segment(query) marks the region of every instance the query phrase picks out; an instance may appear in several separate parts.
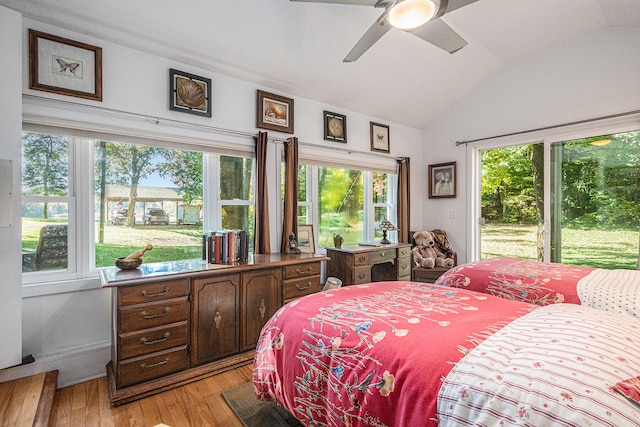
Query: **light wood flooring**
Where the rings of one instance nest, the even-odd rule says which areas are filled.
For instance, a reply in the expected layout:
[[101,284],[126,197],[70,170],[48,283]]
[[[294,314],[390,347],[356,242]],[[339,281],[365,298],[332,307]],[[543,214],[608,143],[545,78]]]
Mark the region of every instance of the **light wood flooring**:
[[[58,389],[55,394],[48,425],[52,427],[57,426],[110,426],[117,427],[128,426],[189,427],[193,426],[222,427],[242,427],[242,423],[236,417],[222,396],[222,391],[252,380],[252,365],[250,364],[193,383],[117,407],[112,407],[110,402],[107,381],[105,377]],[[18,421],[17,416],[10,420],[0,415],[0,426],[32,426],[31,422]],[[17,407],[15,395],[10,406]],[[29,402],[34,399],[22,398],[20,404],[24,401]]]

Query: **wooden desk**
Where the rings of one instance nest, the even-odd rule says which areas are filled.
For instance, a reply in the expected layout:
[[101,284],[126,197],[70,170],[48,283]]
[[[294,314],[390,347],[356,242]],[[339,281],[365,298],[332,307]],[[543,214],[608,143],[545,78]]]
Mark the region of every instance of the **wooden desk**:
[[326,248],[327,256],[331,259],[327,263],[327,276],[332,276],[341,279],[344,286],[381,281],[411,280],[411,244],[395,243],[394,244],[375,246],[344,245],[340,248]]

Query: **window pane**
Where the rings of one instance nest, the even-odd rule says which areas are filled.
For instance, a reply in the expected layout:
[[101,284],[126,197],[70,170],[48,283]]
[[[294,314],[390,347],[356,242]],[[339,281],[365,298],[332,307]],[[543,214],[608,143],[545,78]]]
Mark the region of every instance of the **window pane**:
[[552,228],[552,261],[601,268],[635,269],[638,261],[638,231],[640,224],[640,132],[637,131],[561,142],[552,144]]
[[96,243],[96,267],[113,266],[116,258],[125,256],[151,243],[155,248],[144,255],[145,262],[168,261],[201,257],[201,241],[202,231],[200,211],[202,204],[202,153],[110,142],[96,142],[96,184]]
[[23,272],[66,269],[68,265],[68,203],[22,203],[22,252]]
[[308,209],[307,206],[304,206],[298,205],[298,224],[307,224],[308,213]]
[[[383,173],[377,173],[373,172],[372,175],[372,185],[373,203],[388,203],[387,196],[388,198],[388,178],[387,174]],[[375,220],[378,221],[378,219]]]
[[363,175],[361,171],[324,167],[318,167],[318,207],[319,213],[318,246],[333,246],[333,234],[341,234],[344,239],[344,244],[355,244],[363,240]]
[[298,201],[303,202],[307,201],[307,165],[298,165],[298,176],[299,190]]
[[220,156],[220,200],[254,200],[253,195],[253,167],[254,163],[253,159],[249,158],[225,156]]
[[222,229],[231,230],[237,229],[247,231],[249,238],[249,252],[253,251],[254,218],[254,205],[222,205]]
[[69,164],[69,144],[66,137],[62,137],[30,133],[23,133],[22,138],[22,189],[23,195],[68,196],[69,192],[68,186]]
[[543,159],[544,147],[542,143],[487,150],[482,152],[482,215],[484,222],[481,228],[481,258],[500,257],[512,257],[542,261],[544,245],[543,237],[544,189]]

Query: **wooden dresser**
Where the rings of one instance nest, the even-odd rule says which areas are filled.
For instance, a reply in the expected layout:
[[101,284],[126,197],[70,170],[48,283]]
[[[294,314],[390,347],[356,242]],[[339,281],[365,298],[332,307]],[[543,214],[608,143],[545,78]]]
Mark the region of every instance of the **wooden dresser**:
[[208,264],[200,260],[145,264],[135,270],[104,269],[101,273],[103,286],[112,288],[113,325],[112,330],[112,359],[106,367],[112,404],[116,406],[212,375],[251,362],[259,335],[264,324],[283,304],[321,289],[321,263],[329,258],[309,254],[293,255],[272,254],[252,256],[249,262],[235,265]]
[[344,245],[340,248],[326,248],[327,256],[331,259],[327,263],[327,276],[340,278],[345,286],[380,281],[411,280],[411,244],[396,243],[386,245],[374,246]]

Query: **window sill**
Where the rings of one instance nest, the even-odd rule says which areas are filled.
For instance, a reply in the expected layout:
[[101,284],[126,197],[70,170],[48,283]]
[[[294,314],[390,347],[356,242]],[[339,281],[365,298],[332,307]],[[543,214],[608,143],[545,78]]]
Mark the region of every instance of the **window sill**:
[[27,298],[73,292],[95,289],[101,288],[101,282],[99,276],[80,279],[74,279],[28,284],[22,285],[22,298]]

